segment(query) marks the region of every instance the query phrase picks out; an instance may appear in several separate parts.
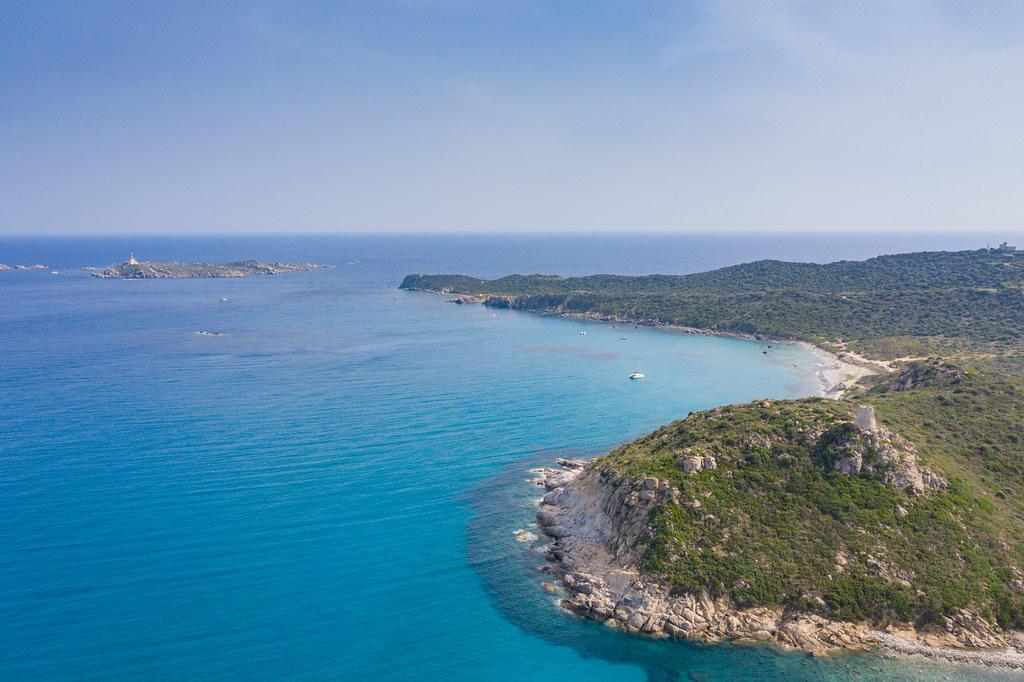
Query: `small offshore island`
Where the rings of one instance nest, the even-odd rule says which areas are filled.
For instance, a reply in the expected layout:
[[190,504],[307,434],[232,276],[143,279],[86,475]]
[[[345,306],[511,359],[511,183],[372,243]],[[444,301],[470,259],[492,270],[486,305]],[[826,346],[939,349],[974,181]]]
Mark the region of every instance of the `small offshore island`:
[[0,263],[0,271],[5,271],[14,270],[18,271],[31,270],[43,270],[48,269],[46,265],[39,264],[25,265],[20,264],[12,266],[6,264]]
[[266,263],[254,260],[225,263],[191,263],[138,261],[133,254],[121,264],[102,269],[94,268],[85,268],[95,277],[109,279],[176,279],[199,278],[241,278],[253,276],[276,275],[292,272],[300,272],[332,267],[327,265],[311,263]]
[[407,276],[401,287],[455,296],[463,302],[545,313],[809,343],[870,370],[859,382],[827,398],[758,401],[695,413],[589,462],[560,459],[561,468],[541,469],[537,482],[548,490],[536,515],[537,526],[550,538],[547,568],[568,592],[561,605],[572,612],[634,632],[704,641],[765,641],[815,654],[874,648],[953,661],[1024,670],[1024,255],[1007,243],[995,249],[905,254],[823,265],[762,261],[692,275],[632,277],[604,275],[576,278],[515,275],[491,281],[455,275]]

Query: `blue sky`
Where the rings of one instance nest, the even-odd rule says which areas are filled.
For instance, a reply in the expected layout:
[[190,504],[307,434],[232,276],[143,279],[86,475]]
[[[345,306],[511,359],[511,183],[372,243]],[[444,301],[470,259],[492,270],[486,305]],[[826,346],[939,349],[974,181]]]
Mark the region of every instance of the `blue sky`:
[[0,3],[0,233],[469,232],[936,230],[1021,231],[1024,218],[1024,2],[742,2],[382,0],[378,2],[6,2]]

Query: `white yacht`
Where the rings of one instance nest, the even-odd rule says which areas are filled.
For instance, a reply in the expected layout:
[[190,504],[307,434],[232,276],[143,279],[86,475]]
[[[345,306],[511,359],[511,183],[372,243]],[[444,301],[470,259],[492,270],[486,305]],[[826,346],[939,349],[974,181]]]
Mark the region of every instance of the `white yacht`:
[[647,376],[641,371],[635,371],[628,377],[632,380],[638,380],[643,379]]

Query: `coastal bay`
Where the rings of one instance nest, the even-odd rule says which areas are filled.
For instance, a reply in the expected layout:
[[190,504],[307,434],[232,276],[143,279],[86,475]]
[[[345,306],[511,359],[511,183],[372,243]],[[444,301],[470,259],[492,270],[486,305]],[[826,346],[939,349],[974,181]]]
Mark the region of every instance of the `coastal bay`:
[[0,682],[201,680],[413,682],[1024,682],[1024,231],[1020,197],[1024,176],[1024,1],[510,2],[395,0],[380,2],[63,2],[4,2],[0,188]]
[[[625,277],[609,275],[575,278],[512,275],[489,281],[458,275],[409,275],[401,286],[456,297],[455,302],[636,325],[669,326],[692,334],[737,335],[760,341],[765,356],[778,340],[798,341],[825,355],[834,384],[824,391],[838,402],[788,401],[736,405],[690,415],[586,465],[574,462],[568,472],[548,472],[540,482],[549,490],[537,515],[537,526],[555,541],[547,554],[557,577],[572,596],[560,605],[579,614],[635,632],[706,641],[769,641],[815,653],[883,646],[951,661],[970,661],[1022,669],[1023,590],[1015,472],[1021,454],[1019,420],[1024,413],[1024,386],[1018,378],[1023,307],[1016,301],[1024,276],[1015,246],[1005,244],[976,251],[901,254],[825,265],[762,261],[686,276]],[[946,309],[950,299],[980,297],[999,301],[996,308],[972,304],[969,320]],[[920,310],[910,324],[892,307],[905,298],[916,298]],[[894,431],[876,418],[873,406],[841,400],[848,390],[859,401],[880,402]],[[938,349],[938,357],[893,357],[896,348]],[[951,417],[945,390],[961,395]],[[867,303],[860,294],[881,288],[887,293]],[[857,362],[852,373],[832,351]]]

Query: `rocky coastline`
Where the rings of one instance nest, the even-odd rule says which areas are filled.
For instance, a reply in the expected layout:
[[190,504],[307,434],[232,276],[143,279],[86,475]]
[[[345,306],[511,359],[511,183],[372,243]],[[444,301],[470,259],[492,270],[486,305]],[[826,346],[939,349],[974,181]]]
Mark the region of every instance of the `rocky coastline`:
[[729,641],[770,644],[815,655],[880,648],[886,653],[1024,671],[1024,634],[1004,631],[974,614],[961,610],[942,627],[934,626],[918,631],[911,623],[878,624],[829,620],[817,614],[767,606],[741,608],[726,596],[714,597],[708,593],[681,593],[639,568],[651,511],[656,504],[686,504],[669,481],[647,478],[638,481],[623,479],[598,461],[558,460],[558,468],[537,469],[534,483],[548,490],[536,513],[537,528],[551,541],[546,552],[549,572],[566,590],[560,606],[575,614],[635,633],[704,642]]

